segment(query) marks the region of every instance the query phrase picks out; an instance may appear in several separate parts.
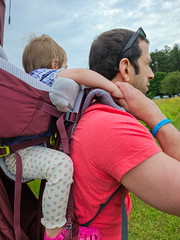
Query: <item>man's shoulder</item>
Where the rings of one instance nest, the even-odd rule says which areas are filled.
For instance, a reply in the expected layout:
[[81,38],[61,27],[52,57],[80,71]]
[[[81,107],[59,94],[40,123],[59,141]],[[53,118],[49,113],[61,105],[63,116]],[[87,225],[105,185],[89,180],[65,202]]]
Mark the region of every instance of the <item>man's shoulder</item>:
[[84,116],[92,116],[93,118],[104,117],[112,119],[116,118],[125,117],[130,118],[136,121],[138,120],[134,117],[134,116],[130,114],[125,111],[109,106],[104,104],[95,102],[87,109],[83,115]]
[[96,132],[98,128],[98,133],[103,132],[105,128],[108,132],[115,132],[120,131],[124,133],[127,133],[127,131],[138,132],[149,135],[150,133],[148,129],[139,121],[132,115],[124,111],[105,105],[99,103],[95,103],[86,110],[82,117],[82,120],[79,126],[83,127],[85,129],[90,128],[96,130]]

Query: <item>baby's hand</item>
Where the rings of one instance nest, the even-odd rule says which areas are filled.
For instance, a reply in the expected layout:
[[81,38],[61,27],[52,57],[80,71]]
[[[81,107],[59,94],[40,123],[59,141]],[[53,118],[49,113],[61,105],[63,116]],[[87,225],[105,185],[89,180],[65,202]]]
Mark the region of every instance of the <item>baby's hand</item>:
[[112,91],[111,89],[110,95],[114,98],[119,98],[117,99],[124,98],[123,94],[119,87],[117,86],[113,83],[113,86],[114,84]]

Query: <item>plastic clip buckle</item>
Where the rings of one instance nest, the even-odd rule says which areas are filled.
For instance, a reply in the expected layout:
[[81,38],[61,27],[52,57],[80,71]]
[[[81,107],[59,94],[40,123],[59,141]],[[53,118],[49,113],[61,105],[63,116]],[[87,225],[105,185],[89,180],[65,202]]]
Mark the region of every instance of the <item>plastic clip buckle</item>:
[[73,223],[72,222],[70,223],[66,223],[66,230],[71,230],[72,228]]
[[69,122],[75,123],[77,118],[77,113],[75,112],[68,111],[65,116],[65,120]]
[[10,154],[10,148],[7,146],[1,146],[0,149],[0,153],[4,153],[1,155],[0,156],[1,157],[3,157],[9,154]]

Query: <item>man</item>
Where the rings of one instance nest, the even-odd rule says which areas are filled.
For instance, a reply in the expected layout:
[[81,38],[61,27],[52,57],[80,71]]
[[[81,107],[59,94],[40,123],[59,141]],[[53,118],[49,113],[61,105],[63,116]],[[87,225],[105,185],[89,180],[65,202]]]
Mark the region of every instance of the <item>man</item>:
[[[129,215],[131,207],[130,197],[128,192],[130,191],[142,200],[161,211],[180,216],[180,146],[179,148],[180,135],[179,131],[170,123],[156,105],[142,94],[147,92],[150,81],[154,76],[149,64],[151,60],[148,50],[148,41],[142,27],[135,33],[131,31],[123,29],[117,29],[106,32],[100,35],[92,44],[89,57],[89,64],[91,69],[101,74],[119,86],[125,98],[116,101],[134,115],[97,103],[93,103],[93,105],[87,109],[77,126],[72,141],[72,152],[71,156],[74,164],[74,185],[75,211],[80,224],[86,223],[94,217],[99,208],[100,204],[105,203],[110,196],[122,183],[125,187],[124,192],[126,208]],[[98,227],[100,231],[102,240],[121,240],[121,193],[119,190],[103,210],[95,219],[90,226]],[[149,125],[160,144],[161,148],[159,148],[149,130],[139,123],[137,119],[141,119]]]

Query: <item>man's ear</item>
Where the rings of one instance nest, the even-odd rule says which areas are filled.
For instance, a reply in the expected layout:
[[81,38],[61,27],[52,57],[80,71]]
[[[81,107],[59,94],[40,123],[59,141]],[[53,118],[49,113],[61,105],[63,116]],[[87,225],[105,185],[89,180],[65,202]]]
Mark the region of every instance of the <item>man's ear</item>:
[[126,58],[124,58],[120,61],[119,66],[119,71],[121,75],[124,82],[128,82],[129,84],[130,78],[130,63],[128,59]]
[[52,65],[52,69],[56,70],[59,69],[59,59],[55,58],[53,58],[51,65]]

